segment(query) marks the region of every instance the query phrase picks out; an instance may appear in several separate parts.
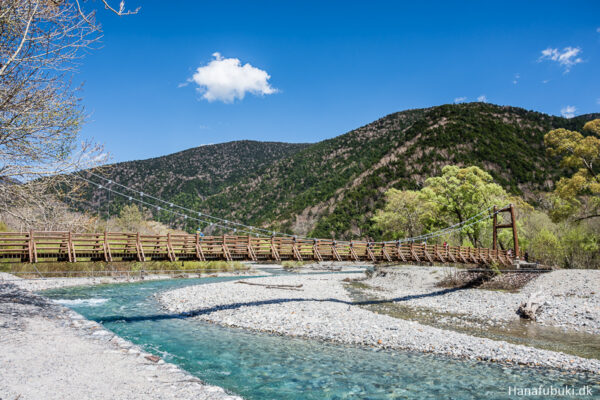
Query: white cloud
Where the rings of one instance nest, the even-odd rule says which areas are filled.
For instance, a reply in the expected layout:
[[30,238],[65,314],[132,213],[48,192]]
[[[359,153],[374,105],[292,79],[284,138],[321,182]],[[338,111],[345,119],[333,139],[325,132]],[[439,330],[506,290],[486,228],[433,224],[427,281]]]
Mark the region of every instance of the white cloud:
[[519,82],[520,76],[519,72],[518,74],[517,72],[514,76],[514,78],[512,82],[512,83],[516,85]]
[[544,84],[546,84],[551,81],[549,80],[543,80],[542,83]]
[[584,62],[582,58],[577,56],[581,53],[581,49],[578,47],[566,47],[561,51],[556,48],[549,48],[542,50],[542,54],[537,61],[539,62],[546,60],[558,62],[564,69],[567,74],[573,66],[582,62]]
[[576,108],[575,106],[566,106],[561,109],[561,115],[566,118],[572,118],[575,116]]
[[486,95],[479,95],[481,96],[477,97],[477,101],[480,102],[485,102],[483,103],[487,102],[487,99]]
[[242,100],[247,92],[256,95],[270,95],[278,91],[270,85],[268,81],[271,77],[267,72],[258,68],[254,67],[248,63],[242,65],[239,59],[235,58],[223,58],[220,53],[213,53],[214,59],[204,66],[198,68],[190,80],[198,85],[198,89],[202,94],[202,98],[210,102],[217,101],[221,101],[225,103],[231,103],[236,99]]
[[600,99],[599,97],[596,101],[596,103],[600,105]]
[[600,33],[600,28],[599,26],[596,30],[596,32]]
[[467,99],[467,97],[458,97],[454,99],[454,102],[455,104],[465,102]]

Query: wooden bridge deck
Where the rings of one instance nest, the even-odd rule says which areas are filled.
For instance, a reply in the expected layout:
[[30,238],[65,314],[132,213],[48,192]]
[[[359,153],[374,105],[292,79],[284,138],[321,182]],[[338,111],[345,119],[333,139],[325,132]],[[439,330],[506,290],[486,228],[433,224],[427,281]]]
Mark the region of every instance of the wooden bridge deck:
[[311,261],[418,262],[431,262],[484,265],[494,263],[507,266],[513,264],[513,255],[505,250],[409,243],[395,243],[355,241],[338,241],[319,239],[295,239],[291,237],[272,237],[232,236],[228,235],[203,237],[197,234],[148,235],[137,233],[109,232],[99,233],[44,232],[0,232],[0,261],[34,262],[51,261],[77,262],[82,261],[140,261],[161,260],[174,261],[191,260],[206,261],[215,260],[238,261],[278,261],[286,260]]

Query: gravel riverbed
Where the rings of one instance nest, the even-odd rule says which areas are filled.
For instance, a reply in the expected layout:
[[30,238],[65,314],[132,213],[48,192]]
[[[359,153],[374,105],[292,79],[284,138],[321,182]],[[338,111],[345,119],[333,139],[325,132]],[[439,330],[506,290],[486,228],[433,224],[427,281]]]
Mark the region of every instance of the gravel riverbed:
[[261,271],[249,270],[240,270],[242,271],[224,272],[214,272],[202,274],[188,274],[188,273],[176,275],[170,274],[145,274],[142,279],[138,275],[124,276],[80,277],[68,277],[64,278],[54,277],[44,278],[24,279],[8,273],[0,272],[0,283],[11,283],[20,288],[35,292],[44,290],[68,287],[109,284],[128,283],[156,280],[163,280],[183,277],[188,278],[217,277],[246,276],[266,273]]
[[177,367],[147,353],[137,346],[104,329],[100,324],[86,319],[76,312],[52,302],[25,289],[28,285],[40,289],[39,282],[46,282],[43,288],[89,284],[85,277],[75,281],[51,280],[20,282],[12,276],[5,274],[0,282],[0,375],[0,399],[14,400],[41,399],[133,399],[198,399],[233,400],[242,398],[227,393],[222,388],[205,384],[195,377]]
[[559,270],[542,274],[530,282],[517,292],[476,289],[446,289],[435,286],[439,281],[453,272],[453,268],[405,266],[401,268],[383,270],[385,274],[361,281],[372,288],[369,292],[375,298],[392,300],[405,306],[429,309],[439,313],[462,314],[470,319],[477,318],[483,321],[500,324],[504,322],[518,320],[517,310],[520,304],[533,294],[537,292],[544,302],[535,324],[556,327],[577,332],[583,332],[600,335],[600,270]]
[[[471,336],[371,312],[353,303],[344,286],[344,279],[358,278],[363,274],[333,274],[327,275],[281,276],[245,280],[249,285],[237,281],[185,287],[161,294],[157,297],[165,307],[172,312],[227,326],[300,337],[312,338],[334,342],[431,353],[456,357],[553,368],[600,373],[600,360],[586,359],[565,354]],[[275,285],[288,285],[284,289]]]

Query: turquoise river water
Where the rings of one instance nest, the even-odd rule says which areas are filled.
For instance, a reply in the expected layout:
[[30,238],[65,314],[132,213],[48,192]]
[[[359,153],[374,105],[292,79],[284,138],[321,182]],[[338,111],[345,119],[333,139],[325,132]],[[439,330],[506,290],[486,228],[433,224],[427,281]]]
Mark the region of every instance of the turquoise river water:
[[[153,296],[159,292],[189,285],[224,281],[231,278],[201,278],[69,288],[45,291],[44,295],[57,300],[92,320],[100,322],[108,329],[170,362],[176,364],[206,382],[223,387],[248,399],[501,399],[516,398],[513,393],[520,388],[561,388],[565,385],[576,390],[586,385],[592,388],[594,395],[575,398],[596,398],[600,393],[600,379],[598,375],[562,373],[548,370],[519,367],[509,367],[491,363],[459,360],[417,353],[378,350],[370,348],[338,345],[316,341],[249,332],[242,330],[221,327],[167,312],[159,304]],[[525,398],[548,398],[544,396],[528,396]]]

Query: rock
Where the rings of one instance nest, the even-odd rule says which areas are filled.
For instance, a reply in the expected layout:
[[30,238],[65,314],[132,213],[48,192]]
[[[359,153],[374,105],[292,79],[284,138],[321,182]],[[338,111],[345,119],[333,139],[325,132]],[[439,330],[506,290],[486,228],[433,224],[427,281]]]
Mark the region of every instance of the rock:
[[147,355],[149,356],[145,356],[145,360],[146,359],[152,362],[157,363],[159,360],[160,362],[160,357],[159,357],[155,355]]
[[521,303],[516,313],[522,318],[534,321],[537,319],[538,314],[540,314],[545,301],[541,297],[541,293],[535,292],[529,296],[526,302]]

